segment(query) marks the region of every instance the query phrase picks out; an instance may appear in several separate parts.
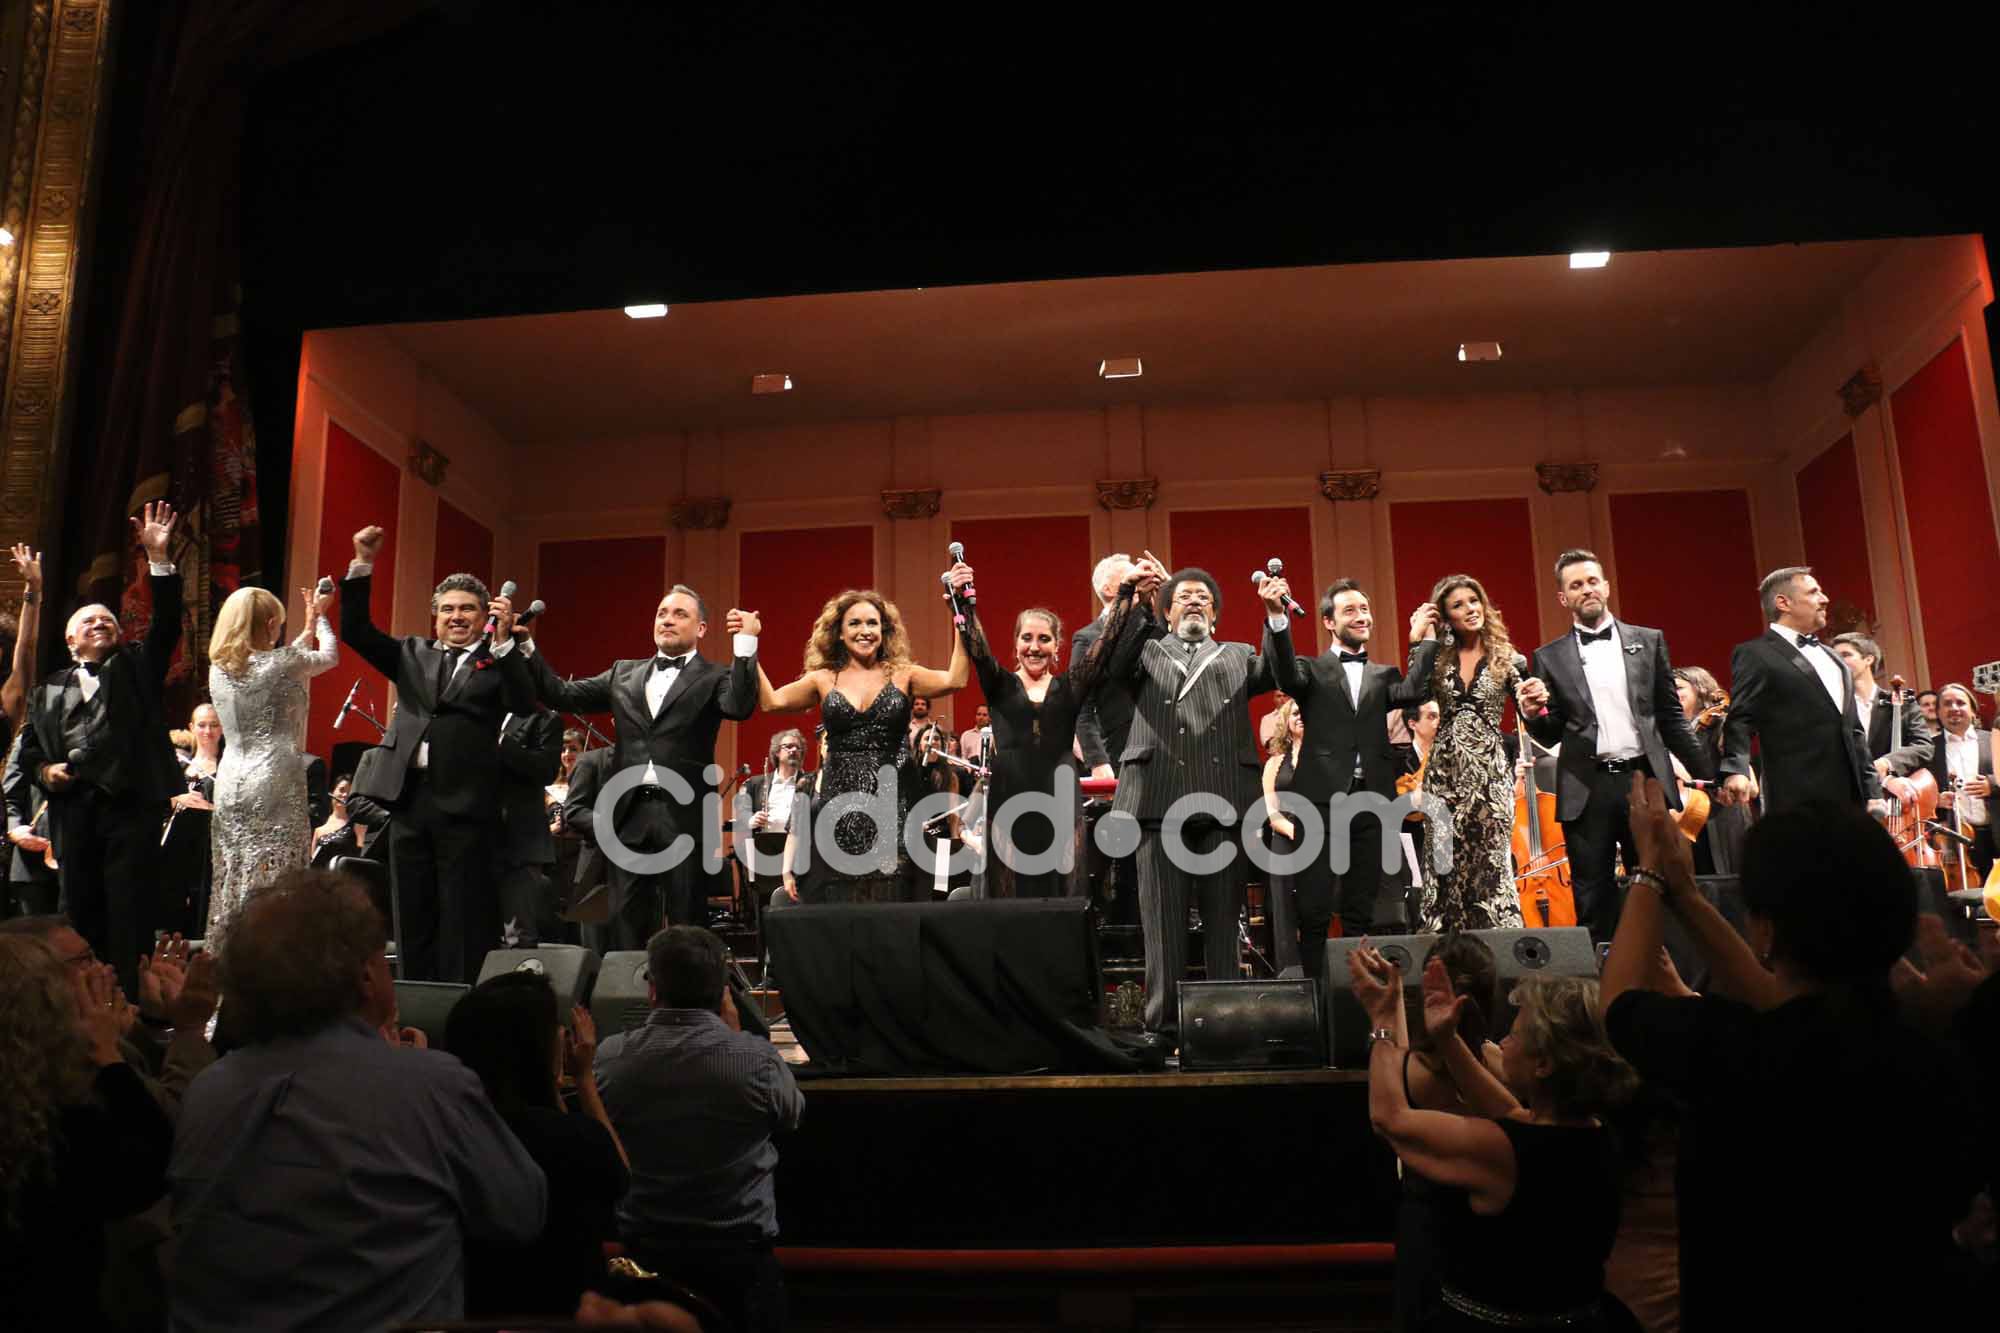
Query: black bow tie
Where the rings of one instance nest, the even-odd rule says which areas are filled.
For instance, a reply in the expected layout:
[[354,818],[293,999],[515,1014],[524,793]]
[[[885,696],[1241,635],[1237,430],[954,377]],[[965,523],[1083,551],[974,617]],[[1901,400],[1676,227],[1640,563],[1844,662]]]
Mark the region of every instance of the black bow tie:
[[1593,631],[1578,628],[1577,633],[1581,643],[1586,644],[1610,641],[1613,633],[1612,627],[1607,626],[1601,630]]
[[90,660],[79,660],[76,665],[82,672],[93,676],[98,675],[102,667],[101,662]]
[[1365,664],[1369,658],[1365,650],[1360,652],[1339,651],[1338,660],[1343,664],[1352,662]]
[[653,662],[653,668],[655,672],[665,671],[670,669],[677,670],[682,669],[688,660],[688,655],[676,656],[658,655]]
[[1808,634],[1797,634],[1796,638],[1797,646],[1801,648],[1820,645],[1820,641],[1816,636]]

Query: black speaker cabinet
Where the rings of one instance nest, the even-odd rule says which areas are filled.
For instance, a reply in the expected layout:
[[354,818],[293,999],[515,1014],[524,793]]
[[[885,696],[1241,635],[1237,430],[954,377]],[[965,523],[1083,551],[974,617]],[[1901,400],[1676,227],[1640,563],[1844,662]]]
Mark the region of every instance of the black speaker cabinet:
[[395,981],[394,986],[397,999],[399,1025],[415,1028],[423,1032],[432,1049],[445,1049],[445,1028],[449,1015],[459,1001],[471,988],[463,983],[417,981]]
[[556,994],[559,1019],[565,1027],[571,1022],[571,1006],[588,1004],[600,970],[599,954],[580,945],[546,944],[535,948],[499,949],[490,951],[483,960],[479,974],[480,983],[510,971],[538,972],[546,976]]
[[644,950],[611,951],[605,955],[592,996],[591,1011],[600,1039],[643,1025],[650,1009],[649,994],[648,954]]
[[1320,1067],[1324,1062],[1317,990],[1309,978],[1250,981],[1179,982],[1181,1068],[1189,1071],[1294,1069]]

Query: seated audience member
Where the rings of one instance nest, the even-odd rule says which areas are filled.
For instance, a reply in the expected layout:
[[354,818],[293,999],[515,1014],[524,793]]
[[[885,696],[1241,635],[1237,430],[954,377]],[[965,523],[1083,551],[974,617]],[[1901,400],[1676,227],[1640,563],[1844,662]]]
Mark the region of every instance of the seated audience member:
[[29,931],[0,933],[0,1288],[5,1290],[4,1326],[26,1330],[107,1328],[98,1296],[105,1255],[104,1223],[144,1209],[162,1194],[173,1131],[167,1116],[120,1051],[120,1031],[130,1020],[110,967],[96,964],[87,951],[70,961]]
[[223,1007],[240,1044],[194,1083],[183,1102],[170,1171],[176,1241],[170,1283],[174,1330],[306,1328],[375,1329],[403,1322],[455,1320],[463,1314],[466,1239],[528,1245],[543,1231],[547,1198],[545,1176],[489,1102],[477,1076],[449,1055],[388,1043],[381,1032],[397,1015],[383,923],[359,882],[324,870],[290,871],[247,901],[228,926],[221,955]]
[[681,1283],[719,1308],[739,1330],[782,1329],[785,1321],[784,1279],[773,1250],[778,1223],[773,1178],[778,1155],[771,1137],[798,1125],[804,1104],[789,1068],[769,1041],[741,1033],[726,985],[724,945],[713,933],[699,927],[671,926],[654,935],[647,948],[652,1010],[644,1026],[606,1039],[598,1055],[597,1078],[613,1122],[631,1152],[631,1185],[619,1210],[620,1233],[632,1257],[643,1267]]
[[[1746,837],[1741,882],[1749,940],[1738,935],[1697,889],[1690,852],[1655,781],[1634,780],[1631,817],[1640,859],[1602,978],[1606,1021],[1615,1044],[1649,1084],[1686,1105],[1679,1175],[1681,1309],[1686,1328],[1890,1328],[1956,1309],[1962,1295],[1952,1234],[1973,1192],[1976,1154],[1968,1098],[1950,1053],[1903,1017],[1889,975],[1913,940],[1917,904],[1911,876],[1892,839],[1859,808],[1813,802],[1760,820]],[[1677,987],[1662,959],[1666,913],[1677,914],[1706,955],[1719,995],[1694,996]]]
[[1604,1266],[1618,1225],[1619,1169],[1613,1137],[1599,1118],[1628,1096],[1633,1073],[1611,1050],[1598,1016],[1595,980],[1570,977],[1524,981],[1512,993],[1519,1014],[1501,1047],[1504,1084],[1458,1034],[1472,997],[1455,992],[1443,961],[1434,959],[1423,977],[1426,1027],[1470,1116],[1414,1107],[1403,1080],[1405,1044],[1396,1037],[1404,990],[1398,970],[1373,949],[1363,947],[1349,956],[1350,983],[1373,1027],[1369,1087],[1371,1122],[1408,1168],[1421,1172],[1434,1185],[1438,1283],[1423,1328],[1546,1327],[1597,1329],[1605,1326]]
[[[466,1294],[467,1316],[534,1315],[565,1316],[574,1310],[583,1292],[601,1284],[606,1272],[603,1243],[616,1237],[615,1208],[628,1183],[624,1155],[595,1086],[593,1067],[597,1036],[588,1010],[572,1008],[573,1035],[559,1023],[555,992],[544,974],[518,971],[499,974],[473,989],[452,1010],[445,1029],[445,1047],[479,1077],[493,1106],[545,1173],[549,1184],[548,1222],[540,1236],[528,1246],[475,1242],[468,1244]],[[575,1080],[581,1114],[567,1114],[557,1088],[565,1074]]]

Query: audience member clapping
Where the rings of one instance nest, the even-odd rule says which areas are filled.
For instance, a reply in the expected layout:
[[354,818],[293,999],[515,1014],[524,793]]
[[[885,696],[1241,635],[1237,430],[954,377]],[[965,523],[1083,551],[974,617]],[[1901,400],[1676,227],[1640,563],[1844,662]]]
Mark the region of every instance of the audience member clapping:
[[[1632,785],[1632,822],[1640,858],[1602,979],[1606,1021],[1615,1045],[1649,1083],[1687,1105],[1679,1175],[1681,1301],[1685,1328],[1902,1328],[1960,1305],[1963,1270],[1953,1248],[1953,1225],[1965,1216],[1974,1185],[1971,1107],[1954,1056],[1901,1014],[1889,978],[1913,939],[1917,908],[1912,877],[1893,840],[1860,809],[1818,802],[1768,816],[1747,835],[1742,874],[1748,941],[1731,928],[1696,886],[1691,855],[1656,782],[1641,778]],[[1719,995],[1693,995],[1677,984],[1662,947],[1665,916],[1677,914],[1706,955]]]
[[171,1278],[172,1326],[178,1330],[295,1328],[375,1329],[400,1322],[458,1319],[463,1307],[466,1238],[526,1245],[542,1233],[548,1196],[544,1175],[491,1105],[477,1076],[446,1054],[385,1043],[379,1031],[394,1024],[395,999],[382,920],[357,881],[306,868],[288,873],[246,901],[227,928],[221,958],[223,1009],[241,1045],[194,1082],[183,1104],[169,1172],[177,1243]]
[[[624,1155],[597,1091],[594,1075],[595,1029],[588,1010],[573,1007],[569,1030],[558,1021],[556,994],[544,974],[515,971],[500,974],[479,985],[455,1006],[446,1024],[445,1047],[479,1076],[495,1109],[546,1174],[549,1184],[548,1224],[534,1242],[525,1246],[474,1241],[468,1248],[466,1305],[468,1316],[565,1315],[574,1310],[583,1292],[602,1285],[605,1271],[604,1243],[616,1237],[615,1208],[628,1183]],[[558,1088],[563,1078],[573,1079],[581,1114],[566,1114]]]
[[97,964],[88,951],[71,961],[30,932],[0,933],[0,1290],[5,1290],[6,1326],[25,1329],[94,1328],[106,1325],[98,1295],[104,1259],[104,1222],[138,1212],[161,1195],[172,1136],[172,1124],[121,1053],[120,1035],[134,1020],[109,967]]
[[1619,1168],[1613,1139],[1600,1118],[1630,1091],[1632,1072],[1612,1053],[1596,1013],[1596,982],[1571,977],[1523,982],[1512,993],[1519,1013],[1501,1048],[1504,1084],[1457,1034],[1470,998],[1455,992],[1442,960],[1432,960],[1424,977],[1426,1026],[1471,1116],[1412,1107],[1403,1081],[1404,1043],[1397,1037],[1404,990],[1399,970],[1365,946],[1350,955],[1350,982],[1374,1029],[1368,1082],[1372,1124],[1405,1163],[1440,1187],[1434,1203],[1439,1247],[1435,1306],[1426,1312],[1425,1327],[1535,1326],[1598,1328],[1604,1316],[1603,1268],[1618,1224]]

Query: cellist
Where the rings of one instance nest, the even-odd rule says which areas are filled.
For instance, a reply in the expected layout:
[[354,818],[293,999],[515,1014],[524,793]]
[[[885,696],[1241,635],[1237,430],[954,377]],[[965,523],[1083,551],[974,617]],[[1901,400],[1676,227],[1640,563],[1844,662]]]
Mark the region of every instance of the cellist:
[[[1571,630],[1535,651],[1531,676],[1519,684],[1516,702],[1529,733],[1548,747],[1561,746],[1556,795],[1579,919],[1599,941],[1609,940],[1619,912],[1616,861],[1621,852],[1628,869],[1635,863],[1628,802],[1633,771],[1670,779],[1670,751],[1696,780],[1713,780],[1714,766],[1682,713],[1662,632],[1617,621],[1608,609],[1611,586],[1595,554],[1580,548],[1564,551],[1555,562],[1556,600],[1573,616]],[[1677,791],[1669,784],[1667,800],[1678,809]]]
[[[1934,750],[1934,728],[1927,723],[1914,693],[1887,688],[1886,662],[1878,643],[1864,634],[1849,631],[1832,638],[1833,651],[1846,663],[1853,681],[1858,717],[1868,740],[1868,754],[1888,796],[1907,799],[1907,793],[1891,781],[1929,766]],[[1900,738],[1896,725],[1900,711]]]
[[1983,883],[1994,863],[1995,847],[1990,820],[1994,791],[1994,755],[1991,734],[1978,726],[1979,717],[1971,690],[1954,682],[1938,689],[1938,708],[1943,729],[1929,768],[1938,781],[1940,806],[1950,808],[1958,819],[1960,829],[1973,840],[1966,852],[1976,871],[1976,883]]

